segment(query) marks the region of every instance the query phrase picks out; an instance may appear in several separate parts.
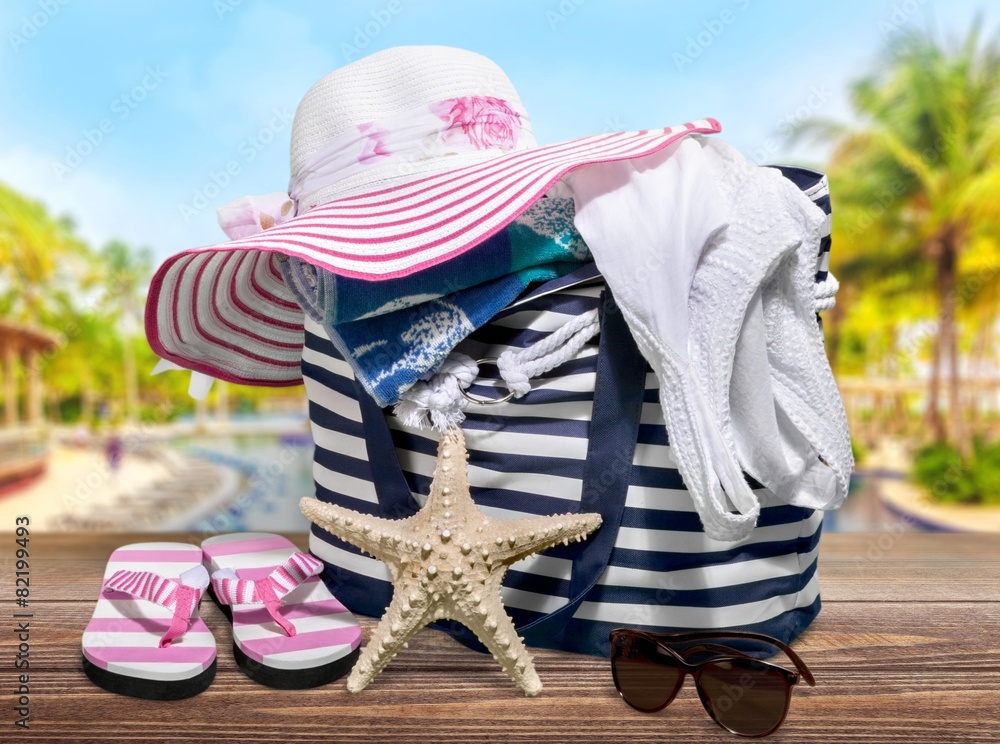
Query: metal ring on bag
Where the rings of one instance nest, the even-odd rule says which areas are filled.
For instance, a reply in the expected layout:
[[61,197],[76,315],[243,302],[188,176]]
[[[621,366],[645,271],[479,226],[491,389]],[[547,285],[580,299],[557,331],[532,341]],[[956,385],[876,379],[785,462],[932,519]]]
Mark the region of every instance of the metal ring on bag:
[[[494,399],[473,397],[464,388],[459,391],[469,402],[484,405],[493,405],[507,402],[514,397],[514,392],[508,390],[507,394],[499,398]],[[477,366],[487,363],[495,364],[499,361],[497,357],[487,357],[476,360]]]

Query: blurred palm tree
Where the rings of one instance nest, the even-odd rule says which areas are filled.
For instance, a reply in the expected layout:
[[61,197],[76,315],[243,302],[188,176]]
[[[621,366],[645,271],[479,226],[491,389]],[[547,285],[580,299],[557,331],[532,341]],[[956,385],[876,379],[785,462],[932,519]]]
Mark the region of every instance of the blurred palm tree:
[[109,368],[118,372],[119,367],[110,365],[111,360],[119,358],[117,319],[112,313],[99,306],[80,307],[74,304],[72,296],[60,298],[66,323],[64,334],[64,343],[48,362],[46,369],[46,382],[59,400],[71,400],[79,395],[79,419],[86,424],[94,422],[99,402],[108,398],[121,398],[121,374],[108,374]]
[[[834,238],[838,246],[838,274],[864,293],[884,291],[922,296],[932,292],[937,331],[929,336],[931,359],[928,387],[927,418],[936,440],[951,438],[963,455],[971,454],[971,436],[964,421],[960,389],[959,307],[974,304],[982,288],[996,285],[996,248],[1000,223],[1000,42],[996,37],[983,41],[977,21],[964,39],[942,45],[931,32],[907,32],[891,40],[874,73],[852,84],[851,103],[860,123],[855,128],[823,120],[808,121],[800,130],[835,142],[829,175],[839,203]],[[981,240],[989,241],[992,261],[986,271],[980,263],[978,288],[970,294],[962,273],[964,255],[970,246]],[[942,414],[942,377],[947,377],[947,421]],[[900,303],[900,307],[912,312],[912,303]],[[895,323],[891,312],[881,322]]]
[[[153,263],[151,251],[113,240],[97,252],[77,236],[71,219],[52,216],[43,205],[0,183],[0,317],[46,328],[61,335],[57,349],[42,356],[47,398],[66,419],[91,423],[100,409],[117,417],[120,402],[124,402],[124,418],[135,423],[144,414],[147,420],[161,422],[193,411],[194,405],[186,394],[187,380],[184,375],[161,375],[144,381],[140,396],[139,369],[152,369],[157,359],[142,335],[142,314]],[[252,406],[272,394],[267,388],[236,388],[233,392]]]
[[145,293],[152,271],[152,254],[147,248],[133,249],[121,241],[112,241],[105,246],[99,254],[107,273],[105,280],[105,305],[116,310],[122,342],[123,376],[125,387],[125,418],[132,423],[138,421],[140,404],[135,342],[141,323],[141,309],[144,305]]
[[75,235],[73,222],[67,218],[56,218],[50,215],[42,204],[26,198],[0,182],[0,298],[7,318],[39,325],[50,308],[45,305],[50,299],[49,291],[65,279],[78,278],[88,261],[88,247]]

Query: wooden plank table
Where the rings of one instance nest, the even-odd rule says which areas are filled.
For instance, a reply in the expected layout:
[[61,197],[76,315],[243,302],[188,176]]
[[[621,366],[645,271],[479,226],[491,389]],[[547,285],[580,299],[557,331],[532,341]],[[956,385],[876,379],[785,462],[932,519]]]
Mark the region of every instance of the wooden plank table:
[[[185,701],[155,702],[112,695],[91,684],[81,670],[79,642],[97,595],[107,555],[118,545],[150,539],[148,535],[31,535],[30,730],[15,728],[16,673],[12,666],[17,651],[13,615],[14,536],[6,534],[2,551],[4,620],[0,643],[0,741],[91,742],[397,742],[706,742],[739,740],[710,722],[689,680],[677,699],[660,714],[645,715],[626,706],[615,693],[607,660],[549,651],[535,651],[536,666],[545,688],[539,698],[522,697],[492,659],[464,648],[440,632],[423,630],[366,691],[350,695],[340,681],[312,691],[276,691],[253,683],[240,672],[229,653],[231,637],[223,614],[207,599],[202,606],[203,617],[215,633],[220,651],[217,677],[207,692]],[[797,686],[786,724],[771,739],[788,742],[979,742],[1000,743],[1000,536],[903,533],[825,535],[819,564],[824,610],[795,646],[817,677],[817,687]],[[197,542],[190,534],[155,537]],[[305,534],[289,536],[305,548]],[[367,635],[374,621],[363,619]]]

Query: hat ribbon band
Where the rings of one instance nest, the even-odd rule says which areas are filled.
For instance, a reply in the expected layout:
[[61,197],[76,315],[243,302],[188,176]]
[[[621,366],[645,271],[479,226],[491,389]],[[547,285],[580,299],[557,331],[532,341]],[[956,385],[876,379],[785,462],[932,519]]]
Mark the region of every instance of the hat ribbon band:
[[487,150],[497,150],[503,153],[529,148],[533,138],[527,128],[527,116],[515,111],[506,100],[487,96],[464,96],[433,102],[374,121],[361,123],[330,139],[316,151],[290,181],[288,194],[295,206],[294,214],[299,214],[318,205],[299,205],[300,200],[331,185],[372,167],[388,164],[396,166],[399,175],[416,172],[418,163],[451,155]]

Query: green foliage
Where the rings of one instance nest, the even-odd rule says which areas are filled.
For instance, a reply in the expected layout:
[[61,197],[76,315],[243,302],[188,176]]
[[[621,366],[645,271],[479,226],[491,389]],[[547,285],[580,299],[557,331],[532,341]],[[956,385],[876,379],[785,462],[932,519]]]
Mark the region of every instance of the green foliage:
[[[134,415],[142,423],[163,423],[193,413],[194,403],[187,393],[189,375],[181,373],[150,374],[157,361],[142,332],[142,310],[154,263],[150,250],[112,241],[97,251],[77,236],[71,219],[51,215],[43,205],[0,183],[0,318],[46,329],[60,336],[57,348],[41,356],[42,374],[49,403],[48,418],[67,423],[93,424],[101,412],[110,419],[122,417],[129,392],[129,380],[134,381]],[[232,386],[232,398],[254,404],[272,391]]]
[[853,83],[849,92],[854,117],[850,125],[815,118],[800,125],[797,135],[821,138],[834,146],[827,169],[833,206],[831,268],[841,283],[836,310],[825,316],[832,364],[839,375],[889,380],[926,379],[927,390],[922,407],[934,438],[951,438],[967,456],[972,450],[970,427],[963,406],[983,406],[982,398],[954,394],[964,381],[958,375],[987,376],[997,362],[995,328],[1000,318],[1000,34],[984,35],[978,18],[960,39],[942,39],[933,31],[908,28],[888,40],[871,73]]
[[864,463],[868,456],[869,452],[867,448],[859,441],[852,437],[851,442],[851,449],[854,461],[856,466]]
[[0,307],[3,318],[43,325],[46,318],[57,310],[60,296],[70,286],[79,293],[89,256],[89,248],[75,233],[71,219],[52,217],[41,203],[27,198],[0,182]]
[[949,444],[934,444],[924,448],[916,454],[912,476],[914,480],[930,490],[932,499],[940,503],[989,504],[1000,505],[1000,442],[986,443],[980,440],[974,443],[974,456],[966,462],[960,457],[956,448]]

